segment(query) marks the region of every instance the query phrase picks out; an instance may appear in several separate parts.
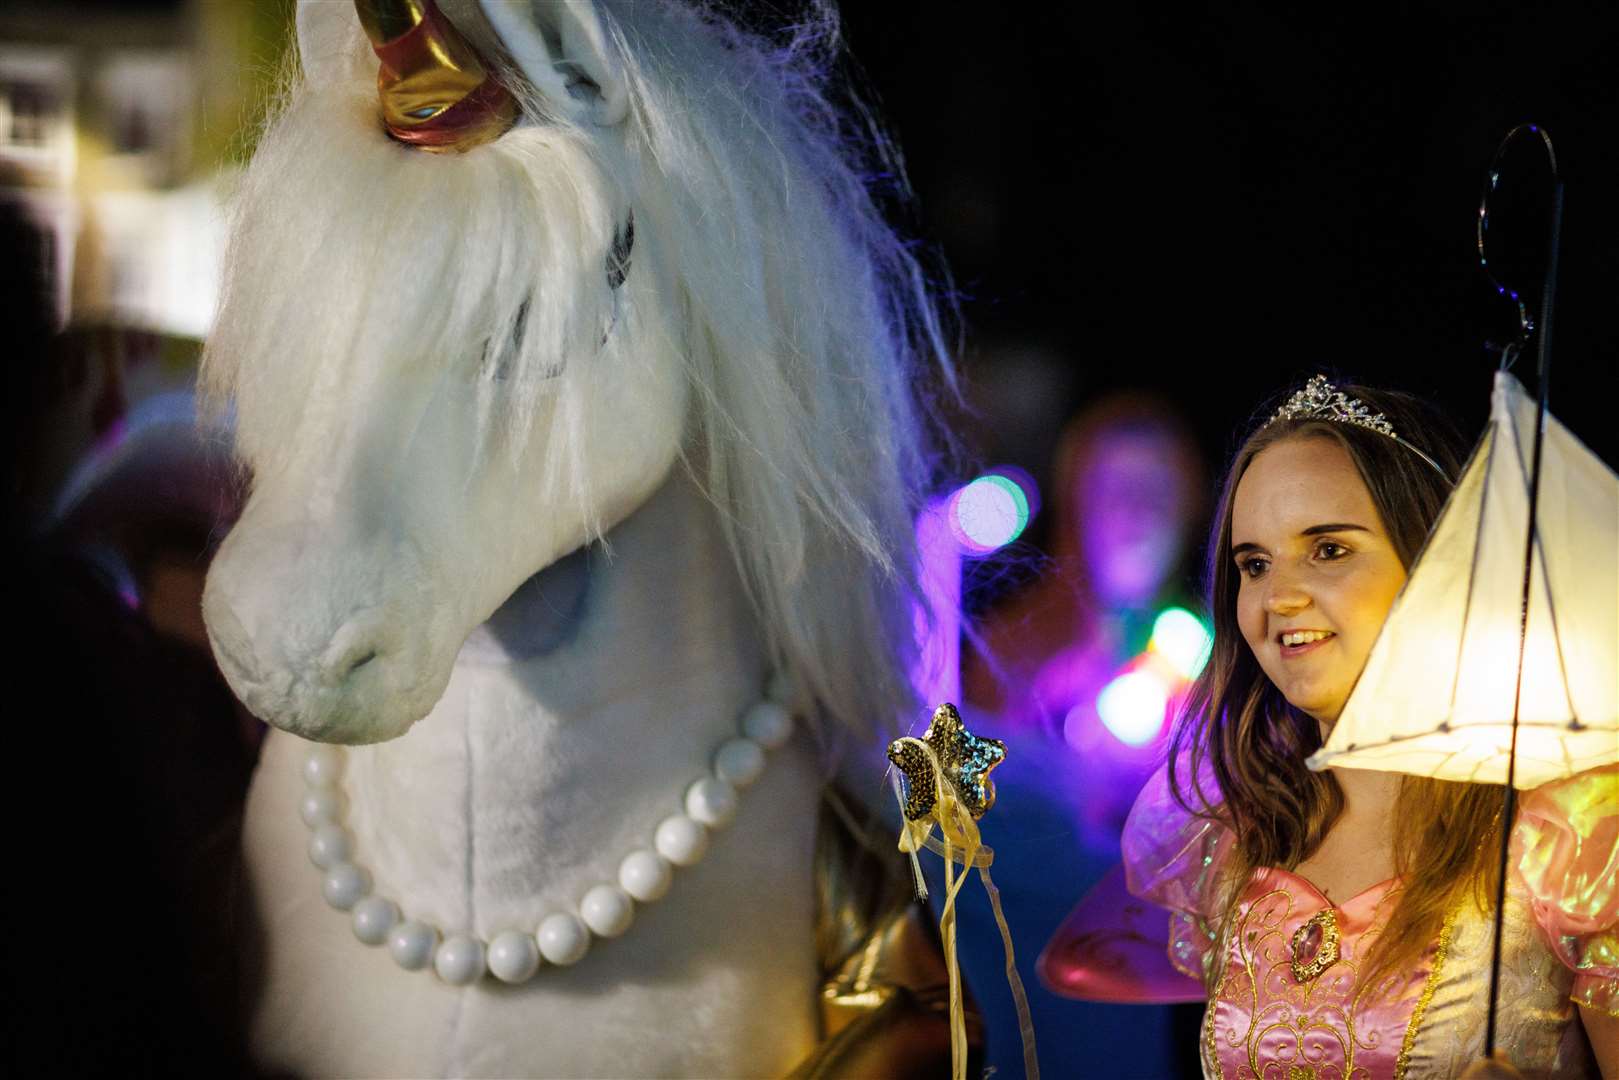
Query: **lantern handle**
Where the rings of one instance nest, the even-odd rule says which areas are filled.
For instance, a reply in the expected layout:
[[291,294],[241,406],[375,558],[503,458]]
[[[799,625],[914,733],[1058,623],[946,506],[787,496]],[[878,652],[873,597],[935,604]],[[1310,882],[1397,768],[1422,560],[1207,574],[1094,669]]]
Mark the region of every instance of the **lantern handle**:
[[1539,125],[1528,123],[1515,126],[1503,139],[1491,161],[1479,214],[1478,246],[1481,268],[1500,294],[1509,296],[1517,306],[1521,331],[1518,341],[1502,350],[1502,369],[1507,368],[1537,328],[1517,292],[1506,288],[1491,275],[1483,251],[1488,219],[1488,199],[1500,180],[1499,162],[1508,144],[1523,132],[1539,135],[1552,167],[1553,188],[1548,220],[1546,267],[1539,316],[1537,409],[1528,482],[1528,519],[1525,542],[1519,629],[1519,650],[1500,837],[1487,1022],[1483,1054],[1487,1061],[1495,1057],[1510,842],[1516,818],[1516,759],[1536,536],[1544,435],[1549,408],[1549,382],[1552,322],[1559,256],[1564,187],[1557,165],[1555,150],[1548,134]]
[[[1508,148],[1516,139],[1528,135],[1538,135],[1546,152],[1556,193],[1554,213],[1560,216],[1562,185],[1555,148],[1546,130],[1538,124],[1526,122],[1515,126],[1504,136],[1493,154],[1486,172],[1485,185],[1480,198],[1476,227],[1476,248],[1480,269],[1496,292],[1514,305],[1519,331],[1516,339],[1500,349],[1500,370],[1510,370],[1537,328],[1537,324],[1519,290],[1497,278],[1488,261],[1486,244],[1490,220],[1489,202],[1500,183],[1502,160]],[[1549,297],[1543,296],[1540,318],[1541,326],[1549,322]],[[1547,272],[1553,272],[1554,262]]]

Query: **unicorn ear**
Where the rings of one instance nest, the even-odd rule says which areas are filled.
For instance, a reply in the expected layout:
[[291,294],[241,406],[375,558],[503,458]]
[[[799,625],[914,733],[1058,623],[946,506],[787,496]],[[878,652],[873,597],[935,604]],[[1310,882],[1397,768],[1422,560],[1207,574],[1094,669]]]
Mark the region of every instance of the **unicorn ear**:
[[609,41],[592,0],[477,0],[486,17],[525,76],[559,113],[575,121],[608,127],[622,122],[628,113],[628,99],[618,55]]

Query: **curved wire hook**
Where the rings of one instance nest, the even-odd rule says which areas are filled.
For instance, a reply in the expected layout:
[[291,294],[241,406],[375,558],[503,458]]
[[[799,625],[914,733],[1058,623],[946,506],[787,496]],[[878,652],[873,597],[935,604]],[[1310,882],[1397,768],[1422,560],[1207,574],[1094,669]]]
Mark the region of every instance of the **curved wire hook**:
[[1508,370],[1525,347],[1536,328],[1535,318],[1530,313],[1519,291],[1499,281],[1490,269],[1486,252],[1486,239],[1489,222],[1489,200],[1501,180],[1500,161],[1514,139],[1526,133],[1539,136],[1547,154],[1554,184],[1561,181],[1555,148],[1545,128],[1533,123],[1522,123],[1512,128],[1503,138],[1492,157],[1486,173],[1486,183],[1479,205],[1476,239],[1480,268],[1498,294],[1508,298],[1515,306],[1520,330],[1517,340],[1501,349],[1501,370]]

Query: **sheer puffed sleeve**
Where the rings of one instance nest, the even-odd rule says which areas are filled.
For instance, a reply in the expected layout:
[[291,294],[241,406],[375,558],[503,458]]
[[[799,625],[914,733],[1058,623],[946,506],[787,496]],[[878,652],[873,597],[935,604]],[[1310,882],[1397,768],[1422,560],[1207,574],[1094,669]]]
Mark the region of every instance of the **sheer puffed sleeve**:
[[1528,891],[1534,916],[1549,947],[1575,974],[1570,998],[1579,1005],[1619,1017],[1619,765],[1610,765],[1543,786],[1525,795],[1516,827],[1517,871]]
[[[1173,798],[1167,768],[1161,768],[1145,785],[1126,822],[1121,840],[1127,887],[1132,894],[1171,911],[1168,952],[1171,963],[1181,972],[1203,982],[1216,935],[1217,876],[1235,837],[1222,824],[1192,813]],[[1213,791],[1212,780],[1203,778],[1201,790]],[[1177,778],[1183,785],[1188,777],[1180,770]]]

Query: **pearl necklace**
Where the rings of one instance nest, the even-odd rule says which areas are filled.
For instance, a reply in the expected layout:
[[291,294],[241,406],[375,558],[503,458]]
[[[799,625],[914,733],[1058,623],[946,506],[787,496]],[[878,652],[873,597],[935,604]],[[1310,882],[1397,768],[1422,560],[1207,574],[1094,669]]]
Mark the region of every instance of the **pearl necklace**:
[[353,932],[360,942],[372,946],[386,944],[394,961],[404,970],[417,971],[431,965],[439,977],[452,985],[468,985],[488,973],[511,985],[527,981],[544,964],[568,966],[584,958],[593,936],[613,939],[628,930],[637,903],[648,904],[667,894],[674,868],[695,866],[707,851],[710,831],[724,827],[736,815],[738,792],[758,779],[766,765],[765,752],[781,747],[791,734],[792,718],[787,706],[795,696],[791,678],[779,672],[771,677],[765,698],[747,709],[741,719],[742,736],[727,740],[714,755],[712,769],[686,787],[683,811],[666,816],[653,830],[650,846],[635,848],[620,861],[616,883],[598,883],[585,892],[576,911],[555,912],[542,918],[535,929],[507,929],[486,940],[467,931],[444,937],[438,927],[422,919],[407,918],[394,900],[372,893],[372,875],[356,861],[352,834],[343,825],[344,796],[339,782],[344,753],[335,745],[315,744],[309,749],[302,768],[306,787],[300,814],[312,831],[308,850],[312,862],[323,871],[322,894],[331,907],[351,913]]

